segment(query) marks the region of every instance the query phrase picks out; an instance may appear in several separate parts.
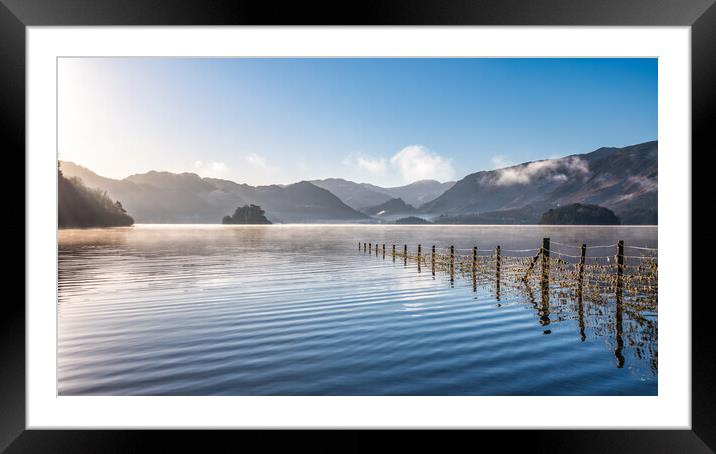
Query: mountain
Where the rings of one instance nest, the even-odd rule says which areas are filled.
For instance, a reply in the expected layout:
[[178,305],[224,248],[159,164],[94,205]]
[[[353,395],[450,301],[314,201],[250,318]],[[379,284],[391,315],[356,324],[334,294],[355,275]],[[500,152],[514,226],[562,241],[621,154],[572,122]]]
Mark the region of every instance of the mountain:
[[400,198],[410,205],[419,206],[433,200],[441,195],[456,183],[453,181],[442,183],[435,180],[421,180],[402,186],[385,188],[364,183],[361,185],[372,190],[381,192],[388,195],[393,198]]
[[653,141],[622,148],[601,148],[590,153],[573,155],[562,158],[529,162],[514,166],[490,171],[482,171],[468,175],[456,183],[442,195],[419,207],[420,211],[427,215],[471,215],[502,210],[534,208],[547,209],[575,203],[598,205],[612,209],[618,216],[629,219],[631,212],[638,210],[656,216],[658,192],[658,168],[657,164],[658,142]]
[[367,208],[376,206],[394,198],[400,198],[407,203],[416,206],[421,205],[434,199],[439,196],[452,186],[455,182],[441,183],[435,180],[422,180],[402,186],[394,187],[382,187],[366,183],[356,183],[348,180],[337,178],[329,178],[321,180],[312,180],[311,183],[328,190],[337,196],[345,203],[355,209],[363,211]]
[[520,208],[500,210],[478,213],[449,215],[442,215],[433,219],[433,223],[438,224],[471,224],[494,225],[512,225],[537,224],[542,213],[540,205],[531,205]]
[[79,178],[66,178],[60,170],[58,176],[58,228],[129,226],[134,223],[133,218],[127,214],[121,203],[112,201],[103,190],[87,188]]
[[620,219],[609,209],[596,205],[584,205],[576,203],[557,208],[551,209],[544,213],[540,219],[539,224],[544,225],[620,225]]
[[121,180],[102,177],[85,168],[69,162],[60,161],[60,166],[66,175],[80,177],[87,186],[105,190],[112,198],[119,199],[139,223],[217,223],[228,213],[234,212],[237,206],[253,204],[262,206],[271,222],[358,222],[370,220],[368,216],[352,209],[330,192],[305,181],[285,186],[272,185],[255,187],[226,180],[201,177],[193,173],[150,172],[130,176]]
[[365,184],[357,183],[343,179],[337,178],[329,178],[321,180],[312,180],[311,183],[329,191],[338,197],[346,204],[356,210],[361,210],[367,207],[375,206],[390,200],[391,196],[380,190],[381,188],[374,189]]
[[407,204],[400,198],[393,198],[379,205],[365,209],[363,212],[369,215],[380,217],[383,217],[397,215],[402,215],[415,213],[418,211],[411,205]]

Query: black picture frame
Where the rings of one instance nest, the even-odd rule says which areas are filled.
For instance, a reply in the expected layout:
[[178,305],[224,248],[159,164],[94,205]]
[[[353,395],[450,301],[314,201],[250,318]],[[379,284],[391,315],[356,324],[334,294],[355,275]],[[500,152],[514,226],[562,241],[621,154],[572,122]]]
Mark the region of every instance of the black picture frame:
[[[692,149],[704,152],[716,149],[709,115],[716,105],[716,7],[713,0],[509,0],[441,1],[437,0],[336,2],[330,4],[291,2],[279,5],[268,1],[215,0],[209,1],[149,0],[0,0],[0,108],[5,156],[25,156],[25,34],[27,26],[108,25],[433,25],[487,25],[690,26],[692,34]],[[310,440],[302,433],[284,437],[262,433],[153,431],[25,430],[25,306],[20,298],[6,298],[0,319],[0,452],[122,452],[142,450],[148,438],[203,450],[227,441],[247,446],[256,441],[273,448],[282,440],[290,440],[292,449],[304,444],[314,450],[342,451],[373,448],[377,443],[372,432],[332,432],[338,444]],[[463,432],[446,437],[440,442],[441,451],[451,450],[464,443],[475,448],[495,443],[499,446],[556,452],[713,452],[716,448],[715,349],[710,324],[710,300],[694,300],[692,307],[692,430],[645,430],[591,431],[587,430],[523,431],[507,434],[497,431]],[[407,440],[425,446],[424,433],[413,432],[394,445],[403,451]],[[706,271],[692,265],[692,282],[704,281]],[[692,180],[706,179],[706,169],[693,167]],[[690,304],[691,296],[685,293],[684,305]],[[380,441],[383,448],[391,448],[391,442]]]

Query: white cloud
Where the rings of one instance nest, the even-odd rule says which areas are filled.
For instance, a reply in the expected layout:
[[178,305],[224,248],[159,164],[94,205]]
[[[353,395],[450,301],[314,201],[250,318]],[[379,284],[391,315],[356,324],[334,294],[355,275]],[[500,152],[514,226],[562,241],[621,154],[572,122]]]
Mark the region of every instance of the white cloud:
[[576,157],[568,157],[570,158],[552,159],[532,162],[527,164],[510,167],[498,170],[497,175],[492,183],[498,185],[528,184],[535,178],[548,178],[554,181],[563,182],[571,178],[576,178],[583,177],[589,174],[589,170],[587,162],[580,158]]
[[385,174],[387,166],[386,158],[376,158],[363,156],[359,156],[357,160],[357,164],[360,169],[365,170],[372,173],[381,175]]
[[228,173],[230,169],[225,163],[219,162],[204,162],[200,160],[196,160],[194,164],[195,170],[203,176],[222,176]]
[[498,169],[508,167],[514,165],[514,163],[513,162],[502,155],[497,155],[493,157],[492,156],[491,162],[493,166],[493,169]]
[[275,168],[269,164],[267,160],[262,156],[256,153],[252,152],[248,153],[244,156],[244,160],[251,166],[258,169],[265,170],[275,170]]
[[401,177],[407,183],[425,179],[434,179],[442,181],[446,181],[454,178],[455,173],[451,164],[451,160],[430,151],[425,147],[418,145],[412,145],[404,148],[393,156],[389,161],[392,167]]
[[386,174],[387,168],[387,160],[382,157],[376,157],[360,153],[357,154],[351,153],[342,161],[343,165],[356,168],[362,171],[367,172],[373,175],[377,175],[382,176]]
[[356,154],[351,153],[342,161],[343,165],[350,167],[357,171],[356,178],[367,178],[382,177],[384,184],[389,181],[393,184],[401,182],[409,183],[420,180],[427,179],[445,181],[453,179],[455,174],[450,159],[432,152],[420,145],[412,145],[404,148],[390,158],[368,155],[361,153]]

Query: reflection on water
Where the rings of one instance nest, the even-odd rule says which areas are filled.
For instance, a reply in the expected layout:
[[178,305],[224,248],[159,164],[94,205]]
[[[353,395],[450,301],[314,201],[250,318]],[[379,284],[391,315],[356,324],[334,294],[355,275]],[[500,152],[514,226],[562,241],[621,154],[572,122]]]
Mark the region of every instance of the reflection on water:
[[[510,251],[536,248],[543,236],[563,244],[605,245],[621,240],[630,246],[656,247],[656,227],[432,226],[139,226],[128,228],[60,231],[59,249],[59,290],[58,387],[60,394],[171,395],[657,395],[657,304],[634,297],[634,285],[621,294],[595,292],[593,287],[576,287],[557,277],[573,269],[573,264],[555,261],[549,268],[554,278],[547,288],[513,279],[517,263],[528,263],[533,252],[525,251],[522,259],[510,258]],[[492,268],[471,265],[470,251],[476,243],[483,252],[501,246],[500,260],[481,252]],[[455,264],[441,270],[440,254],[454,244]],[[420,261],[401,256],[405,244],[415,253],[421,243]],[[364,238],[372,240],[370,253],[355,248]],[[596,275],[587,265],[585,282]]]

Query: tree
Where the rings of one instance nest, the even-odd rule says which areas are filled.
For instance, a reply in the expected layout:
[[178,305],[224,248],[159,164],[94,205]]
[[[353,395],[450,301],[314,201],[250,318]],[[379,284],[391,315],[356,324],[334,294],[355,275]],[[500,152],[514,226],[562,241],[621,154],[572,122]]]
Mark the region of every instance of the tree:
[[258,205],[251,204],[246,206],[237,207],[233,215],[231,216],[224,216],[222,220],[222,224],[272,224],[265,216],[264,210]]
[[129,226],[134,223],[133,218],[127,214],[119,201],[114,202],[107,196],[106,192],[86,187],[79,178],[66,178],[58,168],[58,228]]
[[619,225],[621,220],[610,210],[601,206],[576,203],[549,210],[542,215],[539,224],[546,225]]

